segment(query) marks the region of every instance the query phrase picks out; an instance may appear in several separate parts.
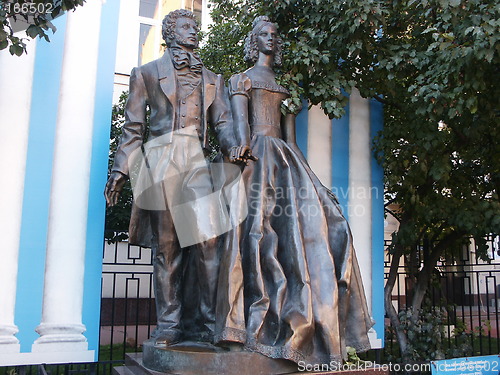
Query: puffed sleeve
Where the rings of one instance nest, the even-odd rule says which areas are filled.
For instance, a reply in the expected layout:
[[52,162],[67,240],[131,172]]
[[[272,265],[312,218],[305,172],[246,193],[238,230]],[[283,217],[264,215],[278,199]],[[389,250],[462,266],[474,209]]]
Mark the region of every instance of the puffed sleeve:
[[232,76],[229,81],[229,93],[230,97],[237,95],[243,95],[249,98],[249,93],[251,90],[251,80],[246,74],[242,73],[238,74]]

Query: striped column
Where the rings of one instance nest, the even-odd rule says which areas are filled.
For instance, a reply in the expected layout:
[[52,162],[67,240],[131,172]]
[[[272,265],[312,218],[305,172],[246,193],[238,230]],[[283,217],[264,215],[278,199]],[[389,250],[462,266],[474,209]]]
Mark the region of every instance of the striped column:
[[94,116],[94,103],[98,55],[101,5],[101,1],[89,1],[75,12],[69,12],[66,31],[61,77],[59,108],[57,119],[50,204],[43,300],[42,317],[41,324],[35,329],[41,336],[33,343],[32,352],[70,352],[86,350],[88,345],[84,335],[85,327],[82,323],[82,311],[89,186]]
[[370,115],[369,101],[361,97],[357,89],[353,89],[350,98],[350,104],[349,121],[350,125],[349,138],[349,192],[348,203],[349,211],[348,220],[352,231],[354,246],[358,253],[363,254],[358,259],[368,304],[371,309],[372,303],[371,292],[372,270],[371,260],[372,240],[371,164],[371,148]]
[[308,112],[308,123],[312,126],[309,126],[308,143],[308,162],[320,180],[325,186],[330,187],[332,183],[331,152],[332,146],[331,140],[332,134],[331,120],[326,116],[320,106],[313,106]]
[[300,116],[307,116],[307,132],[303,124],[298,120],[297,135],[302,128],[301,138],[305,138],[307,142],[307,157],[309,163],[324,185],[331,188],[338,198],[344,215],[348,220],[351,229],[369,308],[372,315],[376,321],[376,326],[368,333],[373,348],[382,348],[384,333],[384,305],[372,302],[379,301],[383,291],[383,178],[381,169],[372,156],[371,149],[373,136],[383,127],[383,111],[378,103],[361,98],[357,90],[353,90],[350,96],[345,116],[339,119],[328,120],[319,107],[312,107],[309,112],[303,111]]
[[213,22],[210,13],[210,0],[202,0],[202,13],[201,26],[201,30],[204,32],[208,32],[209,30],[208,26],[212,24]]
[[14,321],[20,237],[25,173],[29,129],[31,98],[35,51],[35,41],[27,44],[27,54],[21,57],[13,56],[6,50],[0,53],[0,104],[0,126],[2,137],[0,137],[0,160],[4,161],[2,165],[2,184],[0,198],[0,230],[2,234],[2,259],[0,266],[0,353],[15,353],[20,351],[20,345],[18,340],[14,335],[19,331]]

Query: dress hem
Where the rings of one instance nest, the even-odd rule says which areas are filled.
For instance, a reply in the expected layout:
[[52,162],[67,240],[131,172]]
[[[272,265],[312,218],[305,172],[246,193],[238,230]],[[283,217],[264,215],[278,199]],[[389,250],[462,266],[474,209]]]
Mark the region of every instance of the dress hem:
[[[244,348],[250,351],[258,353],[270,358],[277,359],[283,359],[292,361],[296,363],[305,362],[309,364],[321,364],[325,362],[312,361],[308,362],[308,357],[298,350],[283,346],[271,346],[258,343],[257,339],[247,339],[247,335],[245,331],[239,329],[229,328],[225,328],[223,332],[216,334],[214,340],[216,344],[227,341],[240,343],[244,345]],[[343,359],[341,355],[329,355],[329,361],[331,362],[342,363]],[[371,346],[359,345],[354,348],[359,352],[369,350]]]

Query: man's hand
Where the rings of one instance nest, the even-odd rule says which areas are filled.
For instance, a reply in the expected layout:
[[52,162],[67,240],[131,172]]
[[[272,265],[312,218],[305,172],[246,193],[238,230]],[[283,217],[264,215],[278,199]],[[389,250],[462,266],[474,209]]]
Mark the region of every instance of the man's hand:
[[127,176],[117,171],[112,171],[106,185],[104,193],[108,207],[114,206],[117,202],[121,191],[127,179]]
[[243,163],[248,166],[248,160],[256,161],[259,159],[253,155],[250,147],[245,145],[246,146],[235,146],[230,149],[229,160],[232,163]]

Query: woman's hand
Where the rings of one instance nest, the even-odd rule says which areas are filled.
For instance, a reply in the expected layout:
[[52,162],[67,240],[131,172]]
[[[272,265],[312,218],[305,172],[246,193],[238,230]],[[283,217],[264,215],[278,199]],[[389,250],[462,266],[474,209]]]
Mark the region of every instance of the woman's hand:
[[242,146],[233,146],[230,150],[229,156],[229,160],[231,163],[248,165],[248,160],[256,161],[259,159],[253,155],[250,147],[245,145],[240,145]]

